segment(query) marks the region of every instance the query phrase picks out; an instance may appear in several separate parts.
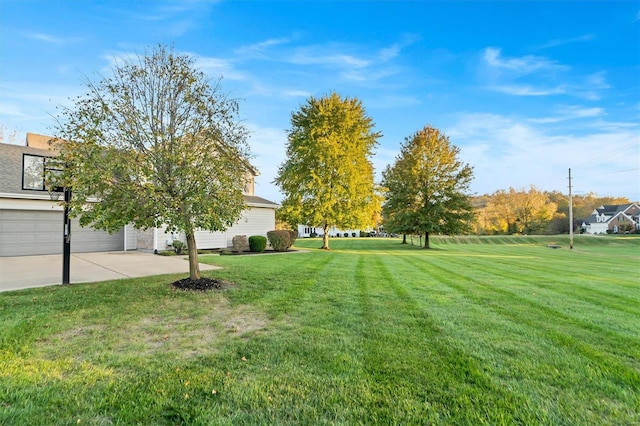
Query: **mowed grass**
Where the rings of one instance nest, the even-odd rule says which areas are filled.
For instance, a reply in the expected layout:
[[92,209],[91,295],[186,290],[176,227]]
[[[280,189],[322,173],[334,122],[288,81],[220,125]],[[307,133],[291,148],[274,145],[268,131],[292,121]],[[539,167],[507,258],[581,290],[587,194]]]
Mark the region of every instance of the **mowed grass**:
[[398,239],[332,239],[330,252],[318,250],[320,240],[298,240],[295,247],[308,252],[259,256],[202,256],[202,261],[225,267],[205,274],[236,282],[236,288],[220,292],[194,293],[175,291],[168,285],[177,275],[0,293],[0,424],[150,424],[514,424],[619,425],[640,423],[640,239],[632,235],[621,238],[577,236],[574,250],[569,250],[566,237],[433,237],[431,250],[400,244]]

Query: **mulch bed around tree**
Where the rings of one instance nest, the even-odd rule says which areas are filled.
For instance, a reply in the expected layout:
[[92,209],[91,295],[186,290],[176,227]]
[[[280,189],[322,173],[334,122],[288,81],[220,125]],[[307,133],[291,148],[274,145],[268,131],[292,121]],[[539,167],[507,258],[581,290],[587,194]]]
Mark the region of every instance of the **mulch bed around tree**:
[[198,280],[194,280],[187,278],[174,282],[171,284],[174,288],[187,291],[198,291],[221,290],[227,289],[235,286],[235,284],[227,281],[202,277]]

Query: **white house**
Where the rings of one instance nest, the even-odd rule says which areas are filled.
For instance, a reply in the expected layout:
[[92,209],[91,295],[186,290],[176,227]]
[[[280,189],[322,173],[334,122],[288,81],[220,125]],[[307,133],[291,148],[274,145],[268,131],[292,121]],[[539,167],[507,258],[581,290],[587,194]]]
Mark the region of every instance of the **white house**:
[[[298,224],[298,238],[306,238],[314,236],[320,237],[324,236],[324,231],[323,227],[311,227],[313,226]],[[329,228],[329,237],[343,237],[346,233],[348,237],[352,237],[355,232],[355,237],[360,237],[360,230],[349,230],[351,229],[343,230],[339,229],[334,226]]]
[[[278,205],[266,199],[245,193],[244,197],[247,208],[242,212],[240,220],[225,231],[218,232],[196,231],[195,237],[198,249],[211,249],[231,247],[233,237],[237,235],[244,235],[248,237],[254,235],[261,235],[266,237],[267,232],[275,229],[275,210]],[[167,232],[166,227],[152,228],[145,231],[137,230],[137,239],[136,243],[137,249],[155,252],[168,249],[174,240],[186,241],[185,234]]]
[[[17,256],[62,253],[63,212],[57,201],[52,201],[44,186],[44,166],[48,158],[56,156],[47,143],[52,137],[27,133],[26,145],[0,144],[0,256]],[[72,252],[116,251],[137,249],[150,251],[163,250],[175,239],[183,239],[183,236],[166,233],[164,228],[137,230],[130,225],[113,234],[87,227],[81,228],[75,218],[71,224]],[[231,246],[231,241],[234,235],[264,235],[275,228],[275,211],[277,204],[254,195],[254,181],[259,172],[249,165],[244,197],[247,208],[242,213],[241,219],[225,232],[212,232],[200,231],[195,236],[199,248],[223,248]]]
[[604,205],[594,210],[590,216],[585,219],[581,226],[585,233],[592,234],[617,233],[623,232],[629,228],[633,231],[640,230],[640,206],[635,203],[620,205]]

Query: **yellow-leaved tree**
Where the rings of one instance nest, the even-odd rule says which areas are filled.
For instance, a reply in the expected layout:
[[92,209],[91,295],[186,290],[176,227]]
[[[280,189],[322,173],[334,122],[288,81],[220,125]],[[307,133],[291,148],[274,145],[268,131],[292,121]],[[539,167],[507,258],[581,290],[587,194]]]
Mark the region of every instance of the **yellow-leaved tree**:
[[329,231],[331,227],[355,229],[370,226],[380,205],[380,198],[376,192],[374,182],[374,169],[371,161],[380,133],[373,131],[374,123],[368,116],[360,100],[353,98],[343,98],[335,93],[320,98],[310,97],[300,108],[291,114],[291,127],[288,131],[287,160],[280,166],[275,182],[285,195],[279,217],[295,227],[299,224],[306,224],[315,227],[322,227],[324,231],[322,249],[329,249]]

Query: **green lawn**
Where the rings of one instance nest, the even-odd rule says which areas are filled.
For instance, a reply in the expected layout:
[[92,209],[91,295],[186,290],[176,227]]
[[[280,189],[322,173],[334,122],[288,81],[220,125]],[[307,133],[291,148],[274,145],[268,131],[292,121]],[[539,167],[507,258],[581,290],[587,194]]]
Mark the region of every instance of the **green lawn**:
[[[0,293],[0,425],[113,424],[514,424],[619,425],[640,423],[640,237],[576,237],[575,250],[569,250],[567,236],[555,237],[490,237],[432,238],[432,251],[399,244],[399,239],[331,239],[332,251],[319,251],[320,240],[297,241],[295,247],[309,252],[261,256],[202,256],[203,261],[225,267],[205,274],[238,283],[234,289],[201,294],[175,291],[167,284],[179,276],[163,276]],[[560,244],[560,249],[547,248],[547,244]]]

